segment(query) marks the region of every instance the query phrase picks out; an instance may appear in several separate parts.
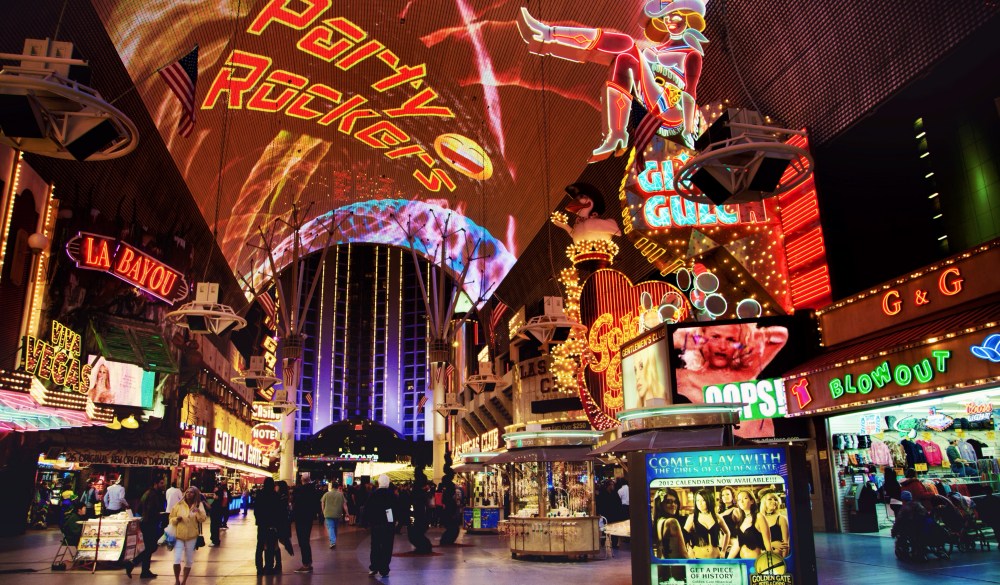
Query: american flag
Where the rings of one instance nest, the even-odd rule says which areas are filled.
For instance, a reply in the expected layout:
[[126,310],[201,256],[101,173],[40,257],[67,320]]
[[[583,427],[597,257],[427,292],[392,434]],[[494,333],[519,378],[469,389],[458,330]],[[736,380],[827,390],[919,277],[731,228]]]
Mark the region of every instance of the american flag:
[[420,398],[417,404],[417,414],[422,413],[426,404],[428,400],[427,394],[425,392]]
[[[633,143],[636,153],[641,156],[645,148],[656,134],[657,130],[661,127],[662,122],[656,114],[654,105],[654,110],[646,111],[644,115],[639,122],[633,133],[634,140]],[[642,107],[633,107],[633,115],[637,111]]]
[[183,137],[188,137],[191,133],[195,124],[195,90],[198,73],[198,48],[196,44],[194,49],[188,54],[177,61],[159,70],[160,74],[164,79],[171,90],[178,98],[182,107],[182,111],[178,126],[178,133]]
[[293,358],[285,358],[283,361],[283,387],[285,388],[296,387],[297,389],[301,373],[301,360]]
[[509,308],[504,302],[498,299],[496,304],[491,311],[489,322],[489,329],[488,333],[491,340],[495,340],[496,333],[496,329],[503,317],[503,316]]
[[274,325],[276,325],[276,305],[273,299],[268,292],[264,291],[258,295],[257,299],[266,316],[266,324],[270,329],[275,329]]

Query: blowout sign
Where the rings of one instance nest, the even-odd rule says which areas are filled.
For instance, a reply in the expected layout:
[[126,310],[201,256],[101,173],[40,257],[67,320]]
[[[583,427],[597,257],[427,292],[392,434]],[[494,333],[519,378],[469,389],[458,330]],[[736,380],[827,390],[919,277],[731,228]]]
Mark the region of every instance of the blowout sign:
[[662,307],[672,306],[673,318],[681,321],[690,311],[688,302],[681,292],[666,282],[645,282],[634,286],[626,276],[616,271],[606,269],[595,272],[584,284],[580,301],[581,322],[588,327],[587,348],[592,356],[587,365],[585,375],[587,387],[595,402],[605,414],[612,417],[625,408],[621,347],[628,341],[664,322]]
[[67,254],[76,262],[77,267],[90,270],[104,271],[172,305],[188,295],[189,287],[183,275],[178,271],[129,244],[110,237],[84,232],[80,232],[66,243]]
[[[929,392],[957,388],[972,384],[983,385],[1000,381],[1000,364],[979,359],[968,350],[970,344],[998,330],[990,323],[974,327],[971,331],[951,337],[943,335],[899,348],[885,348],[869,346],[868,352],[833,361],[809,363],[785,377],[789,415],[795,415],[840,409],[864,403],[919,396]],[[968,406],[967,417],[978,414],[986,418],[987,406]]]
[[251,431],[251,445],[261,451],[265,457],[276,457],[280,447],[281,433],[279,429],[272,424],[262,423],[254,426]]
[[85,362],[81,363],[80,356],[82,339],[80,335],[57,321],[52,321],[49,341],[29,336],[23,337],[20,363],[24,370],[44,382],[50,382],[58,387],[63,387],[80,394],[88,394],[92,366]]

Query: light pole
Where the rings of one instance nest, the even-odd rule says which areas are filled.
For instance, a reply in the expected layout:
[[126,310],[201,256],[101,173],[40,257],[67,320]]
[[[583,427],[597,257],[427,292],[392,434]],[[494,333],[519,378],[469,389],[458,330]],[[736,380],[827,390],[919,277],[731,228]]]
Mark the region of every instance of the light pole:
[[[271,273],[270,279],[257,290],[251,281],[243,280],[255,296],[264,292],[272,283],[277,292],[279,309],[276,315],[276,325],[281,345],[282,389],[275,392],[271,408],[282,416],[279,478],[293,485],[295,478],[294,442],[296,401],[301,373],[301,364],[304,340],[303,330],[306,313],[314,298],[334,234],[351,214],[346,214],[339,224],[333,216],[327,231],[327,240],[322,249],[319,264],[310,283],[304,283],[300,275],[303,252],[301,233],[309,209],[300,210],[297,204],[293,204],[289,220],[278,217],[268,232],[258,227],[260,243],[247,243],[249,247],[265,252]],[[291,231],[290,272],[289,286],[287,290],[283,285],[278,272],[274,240],[279,223]],[[303,299],[303,290],[307,291]]]
[[[429,251],[431,265],[428,278],[424,278],[417,249],[425,249],[425,241],[419,237],[426,225],[416,226],[409,219],[404,227],[399,218],[393,218],[405,235],[414,261],[419,286],[427,316],[427,352],[434,409],[437,415],[433,419],[433,478],[439,482],[443,474],[444,455],[447,445],[449,417],[465,409],[458,401],[457,394],[448,392],[453,374],[453,344],[471,311],[457,319],[453,319],[454,312],[462,294],[466,294],[464,286],[471,265],[486,258],[477,254],[482,240],[470,239],[464,228],[456,229],[450,228],[454,215],[449,212],[443,221],[434,215],[432,219],[441,237],[437,248]],[[462,268],[457,276],[449,280],[448,263],[456,263]],[[474,304],[478,306],[489,293],[486,282],[480,282],[481,293]],[[461,257],[451,259],[447,253],[457,249]],[[453,240],[464,242],[453,246]],[[461,240],[462,233],[467,237]]]

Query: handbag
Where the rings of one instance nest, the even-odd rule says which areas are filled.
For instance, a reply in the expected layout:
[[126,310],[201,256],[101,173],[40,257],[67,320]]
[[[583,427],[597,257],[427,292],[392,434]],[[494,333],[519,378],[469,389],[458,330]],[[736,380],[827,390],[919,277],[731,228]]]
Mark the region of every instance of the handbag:
[[195,547],[196,549],[201,548],[206,546],[206,542],[202,533],[202,524],[200,521],[198,524],[198,534]]

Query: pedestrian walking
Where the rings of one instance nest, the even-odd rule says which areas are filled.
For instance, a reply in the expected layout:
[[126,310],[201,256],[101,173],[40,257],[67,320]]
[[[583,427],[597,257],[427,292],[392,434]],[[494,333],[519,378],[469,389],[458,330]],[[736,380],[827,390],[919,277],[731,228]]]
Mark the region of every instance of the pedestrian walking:
[[321,506],[328,535],[330,549],[336,548],[338,525],[348,513],[348,508],[345,496],[340,487],[339,482],[331,482],[327,492],[322,495],[321,502]]
[[377,573],[384,577],[389,575],[394,536],[394,498],[389,488],[390,481],[387,475],[383,474],[378,477],[378,488],[368,498],[365,504],[365,521],[370,528],[371,540],[369,575],[373,576]]
[[294,550],[291,539],[291,515],[290,492],[287,482],[280,480],[275,483],[277,495],[277,502],[275,518],[277,541],[275,545],[274,554],[275,563],[274,568],[274,573],[279,575],[282,571],[282,557],[277,544],[283,545],[290,556],[294,556]]
[[221,494],[222,512],[220,526],[220,530],[228,530],[228,520],[230,513],[230,495],[231,493],[229,487],[226,483],[221,483]]
[[166,480],[163,474],[156,474],[153,480],[153,484],[143,495],[140,501],[141,520],[139,525],[143,536],[144,550],[131,561],[126,561],[125,566],[126,573],[131,580],[134,565],[141,564],[140,578],[150,579],[158,576],[150,571],[150,564],[152,555],[158,548],[158,542],[163,533],[163,520],[166,513],[164,491],[166,487]]
[[294,572],[299,573],[312,573],[312,563],[311,534],[313,526],[319,514],[319,496],[309,474],[302,474],[299,479],[299,483],[292,493],[292,515],[302,560],[302,565]]
[[[202,503],[203,499],[201,493],[197,488],[192,486],[185,491],[183,499],[170,510],[169,523],[174,526],[176,537],[173,570],[175,578],[175,585],[186,585],[193,563],[193,559],[200,533],[200,525],[205,521],[207,516]],[[182,555],[184,565],[182,570]]]
[[210,534],[211,545],[216,547],[221,544],[220,534],[225,510],[223,494],[223,489],[220,484],[215,490],[210,501],[209,508]]
[[257,576],[270,574],[274,572],[275,562],[275,554],[277,550],[277,538],[276,519],[278,502],[274,479],[268,476],[264,481],[254,500],[254,512],[257,529],[257,541],[255,557]]
[[166,503],[166,510],[169,512],[183,497],[183,491],[179,487],[179,483],[175,480],[166,491],[165,495]]
[[99,500],[94,480],[89,478],[86,483],[86,487],[80,497],[80,501],[86,508],[88,518],[95,518],[95,505]]

